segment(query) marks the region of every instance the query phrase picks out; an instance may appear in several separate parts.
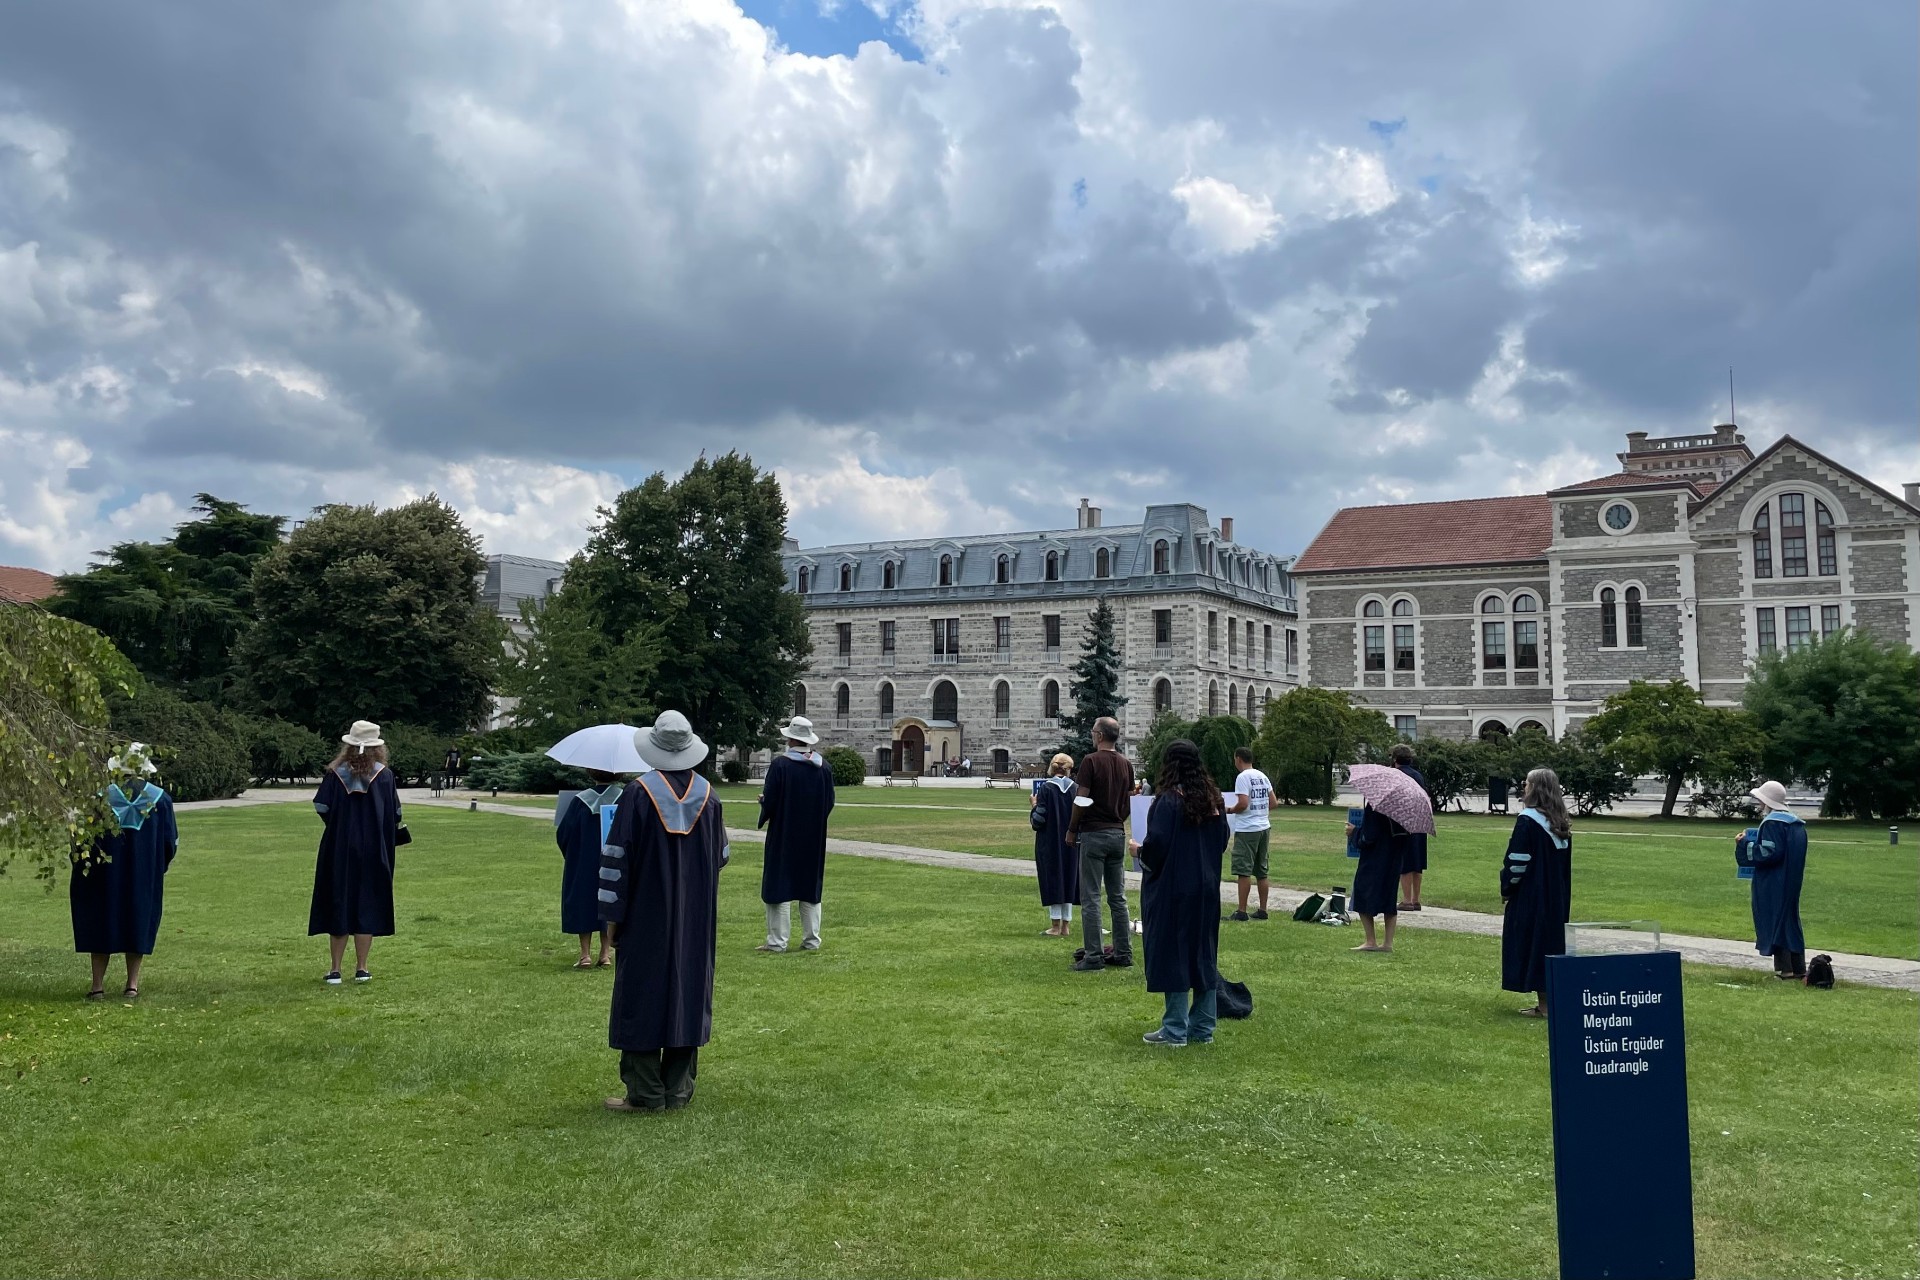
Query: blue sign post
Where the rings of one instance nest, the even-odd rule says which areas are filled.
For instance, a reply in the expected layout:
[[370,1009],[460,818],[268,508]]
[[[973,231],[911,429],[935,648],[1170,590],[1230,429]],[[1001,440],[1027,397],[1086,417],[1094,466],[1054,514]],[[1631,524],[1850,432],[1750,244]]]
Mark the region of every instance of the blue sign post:
[[1684,1035],[1679,955],[1671,950],[1617,954],[1552,956],[1547,961],[1547,1006],[1560,1270],[1561,1280],[1693,1280],[1695,1268]]

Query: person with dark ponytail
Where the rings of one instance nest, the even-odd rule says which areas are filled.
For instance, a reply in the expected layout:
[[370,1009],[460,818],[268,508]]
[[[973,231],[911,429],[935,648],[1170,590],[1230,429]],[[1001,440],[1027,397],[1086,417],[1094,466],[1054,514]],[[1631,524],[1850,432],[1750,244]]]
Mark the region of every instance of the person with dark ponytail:
[[1162,1025],[1142,1038],[1148,1044],[1171,1047],[1210,1042],[1214,1035],[1218,977],[1217,963],[1222,862],[1230,834],[1220,792],[1204,766],[1195,743],[1180,738],[1165,747],[1155,796],[1149,811],[1145,838],[1134,847],[1144,869],[1142,889],[1147,990],[1164,994]]
[[1565,953],[1565,928],[1570,916],[1570,823],[1558,777],[1550,768],[1535,768],[1525,777],[1522,812],[1516,819],[1502,867],[1500,883],[1505,906],[1502,934],[1502,988],[1511,991],[1536,993],[1536,1005],[1519,1011],[1529,1017],[1545,1017],[1546,957]]

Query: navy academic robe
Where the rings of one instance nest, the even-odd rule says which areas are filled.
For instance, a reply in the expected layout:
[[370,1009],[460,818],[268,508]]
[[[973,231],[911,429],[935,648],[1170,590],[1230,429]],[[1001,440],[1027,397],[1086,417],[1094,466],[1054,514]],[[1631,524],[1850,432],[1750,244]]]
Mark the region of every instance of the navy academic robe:
[[115,834],[96,837],[90,862],[74,865],[70,886],[70,902],[75,948],[78,953],[153,953],[163,908],[164,876],[177,850],[177,831],[172,800],[162,789],[148,782],[130,803],[115,785],[109,787],[107,797],[121,826]]
[[391,936],[394,932],[393,881],[397,831],[402,822],[401,807],[392,771],[382,766],[367,783],[347,782],[345,766],[326,772],[313,802],[324,824],[317,857],[308,934]]
[[831,770],[822,755],[805,761],[783,754],[772,759],[762,787],[758,826],[766,828],[761,896],[769,905],[793,901],[820,903],[822,896],[828,820],[836,798]]
[[1408,835],[1401,827],[1369,806],[1364,810],[1363,820],[1353,842],[1360,853],[1354,870],[1350,906],[1354,912],[1363,916],[1398,914],[1398,883]]
[[1808,843],[1807,826],[1795,816],[1770,811],[1758,828],[1758,846],[1752,855],[1751,904],[1758,952],[1766,956],[1806,950],[1799,913],[1799,909]]
[[[1426,871],[1428,863],[1427,835],[1418,833],[1407,833],[1404,838],[1401,873],[1405,874]],[[1431,806],[1431,793],[1421,772],[1411,765],[1396,766],[1402,772],[1416,781],[1428,795],[1428,801]]]
[[654,772],[628,785],[620,799],[603,854],[600,918],[618,926],[608,1042],[613,1049],[641,1051],[702,1046],[710,1039],[717,932],[718,876],[729,855],[720,801],[705,779],[690,771]]
[[606,794],[592,789],[561,792],[556,803],[555,840],[563,856],[561,895],[561,931],[576,935],[597,932],[602,926],[597,895],[603,841],[600,809],[603,804],[616,804],[621,794],[618,788],[609,787]]
[[1146,988],[1151,992],[1212,991],[1218,982],[1217,954],[1221,907],[1220,889],[1223,857],[1231,832],[1224,816],[1216,815],[1198,826],[1186,820],[1179,791],[1170,789],[1155,797],[1149,811],[1146,836],[1138,855],[1144,869],[1142,886]]
[[1034,833],[1034,853],[1040,894],[1043,905],[1077,904],[1080,900],[1080,861],[1077,848],[1066,844],[1065,836],[1072,813],[1072,800],[1078,789],[1070,779],[1062,779],[1066,784],[1064,790],[1050,780],[1039,786],[1037,808],[1046,815],[1045,826]]
[[1570,839],[1565,847],[1559,846],[1547,828],[1523,811],[1516,819],[1501,871],[1501,893],[1505,903],[1502,936],[1502,988],[1520,993],[1544,991],[1546,979],[1546,957],[1565,953],[1565,928],[1570,916],[1571,890],[1571,862]]

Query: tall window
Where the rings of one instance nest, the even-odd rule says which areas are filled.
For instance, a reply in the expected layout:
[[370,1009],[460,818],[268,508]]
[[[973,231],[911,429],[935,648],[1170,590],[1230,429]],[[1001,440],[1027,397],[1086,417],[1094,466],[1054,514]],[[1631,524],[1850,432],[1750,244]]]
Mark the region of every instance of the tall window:
[[1377,625],[1363,627],[1364,670],[1369,671],[1382,671],[1386,670],[1385,649],[1385,627]]
[[952,555],[944,554],[939,557],[938,568],[938,585],[949,586],[953,584],[954,579],[953,575],[954,569]]
[[1789,606],[1785,608],[1786,621],[1786,647],[1790,652],[1806,647],[1812,643],[1811,612],[1809,606]]
[[1057,552],[1049,551],[1045,559],[1045,581],[1056,581],[1059,577],[1059,556]]
[[[1482,621],[1482,670],[1505,670],[1507,665],[1506,623],[1502,621]],[[1480,610],[1483,615],[1504,615],[1506,608],[1505,601],[1499,596],[1490,596],[1481,601]]]
[[853,589],[854,575],[853,567],[848,564],[842,564],[839,570],[839,591],[849,591]]
[[1157,540],[1153,549],[1153,572],[1157,574],[1165,574],[1170,572],[1170,545],[1165,539]]
[[796,684],[793,693],[793,706],[795,715],[806,715],[807,708],[806,687],[802,684]]
[[1049,650],[1058,651],[1060,647],[1060,615],[1044,615],[1042,619],[1043,627],[1043,647]]
[[1626,642],[1627,647],[1644,647],[1644,639],[1641,592],[1639,588],[1630,586],[1625,590],[1624,599]]
[[891,620],[887,620],[880,623],[880,644],[883,655],[893,655],[896,651],[897,623]]
[[1392,629],[1393,633],[1393,647],[1394,667],[1395,671],[1411,671],[1415,669],[1414,646],[1414,627],[1410,624],[1395,624]]
[[954,722],[958,720],[958,699],[957,688],[952,682],[943,680],[936,684],[932,692],[931,707],[931,718],[937,721]]
[[850,660],[852,649],[852,623],[843,622],[836,624],[837,657],[843,661]]
[[882,589],[893,589],[896,585],[896,564],[892,561],[885,561],[882,567]]
[[1534,615],[1537,608],[1535,597],[1524,593],[1514,597],[1512,607],[1515,618],[1513,625],[1513,656],[1515,669],[1539,669],[1538,622]]
[[1246,663],[1250,667],[1254,664],[1255,656],[1254,640],[1255,636],[1255,623],[1249,619],[1244,625],[1245,642],[1243,651],[1245,655]]
[[935,664],[957,664],[959,653],[959,618],[931,619],[933,654]]
[[1775,609],[1769,607],[1758,609],[1756,613],[1756,628],[1757,648],[1760,653],[1767,653],[1775,651],[1777,646]]
[[800,566],[797,572],[797,590],[799,594],[808,594],[810,590],[811,574],[810,569],[806,566]]
[[1002,554],[996,558],[996,582],[1003,584],[1010,582],[1011,566],[1011,561],[1009,556]]
[[847,719],[850,713],[850,687],[843,682],[836,687],[835,696],[835,714],[837,719],[842,720]]
[[1285,661],[1289,672],[1296,671],[1299,661],[1298,632],[1294,629],[1288,628],[1285,632]]
[[1227,661],[1230,666],[1235,663],[1238,650],[1237,636],[1238,630],[1233,619],[1229,616],[1226,627],[1227,651]]
[[1170,648],[1172,643],[1172,611],[1168,609],[1153,610],[1154,632],[1154,642],[1157,648]]
[[893,684],[889,682],[881,685],[879,692],[879,711],[884,716],[893,716],[895,706],[895,690]]
[[1807,575],[1807,550],[1805,496],[1798,493],[1786,493],[1778,497],[1781,575],[1785,577],[1801,577]]
[[1239,712],[1239,700],[1237,686],[1229,682],[1228,689],[1228,714],[1237,716]]
[[1841,628],[1841,609],[1839,605],[1821,605],[1821,634],[1823,639],[1836,633]]
[[1601,629],[1601,647],[1612,648],[1618,647],[1618,626],[1616,610],[1616,595],[1613,587],[1603,588],[1600,594]]
[[1209,716],[1219,715],[1219,690],[1217,682],[1210,680],[1208,686],[1208,701],[1207,712]]
[[994,621],[995,631],[995,645],[997,655],[1003,657],[1010,655],[1011,643],[1011,617],[996,617]]
[[1263,659],[1264,670],[1269,673],[1273,671],[1274,661],[1273,630],[1271,624],[1265,624],[1262,631]]
[[1216,611],[1209,610],[1207,614],[1206,635],[1210,660],[1217,655],[1219,643],[1218,626],[1219,619]]
[[1047,719],[1058,719],[1060,712],[1060,686],[1056,681],[1048,680],[1043,686],[1043,717]]
[[1157,713],[1171,710],[1173,694],[1171,682],[1163,678],[1155,682],[1153,692],[1154,708]]
[[1006,721],[1010,715],[1010,685],[1005,681],[998,681],[994,687],[994,716],[997,721]]
[[1772,534],[1769,503],[1762,505],[1756,514],[1753,526],[1753,542],[1754,576],[1759,579],[1773,578]]
[[1103,579],[1110,576],[1110,554],[1109,549],[1103,547],[1096,550],[1095,561],[1095,577]]
[[1396,736],[1406,741],[1417,741],[1417,717],[1412,715],[1395,715],[1394,720],[1394,728]]
[[1817,553],[1818,573],[1823,576],[1837,576],[1837,555],[1833,520],[1825,504],[1815,500],[1815,518],[1817,541]]

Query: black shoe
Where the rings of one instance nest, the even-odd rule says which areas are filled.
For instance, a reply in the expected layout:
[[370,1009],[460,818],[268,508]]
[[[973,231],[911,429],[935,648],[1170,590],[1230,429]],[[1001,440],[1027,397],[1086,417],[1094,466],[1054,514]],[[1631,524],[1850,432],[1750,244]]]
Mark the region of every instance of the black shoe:
[[1416,902],[1398,904],[1397,909],[1400,912],[1417,912],[1422,910],[1422,905]]
[[342,982],[342,976],[339,970],[334,970],[327,973],[324,978],[325,983],[329,985],[340,985]]
[[1122,968],[1133,967],[1133,959],[1130,955],[1107,955],[1103,961],[1104,967]]
[[371,981],[372,976],[370,972],[364,969],[359,969],[355,971],[354,980],[358,983],[363,983]]
[[1243,910],[1235,910],[1223,918],[1229,921],[1240,922],[1244,922],[1250,919],[1248,913]]
[[1073,962],[1072,970],[1082,972],[1092,972],[1101,971],[1106,967],[1106,963],[1099,959],[1083,958]]
[[1264,909],[1260,909],[1252,912],[1251,919],[1256,920],[1265,920],[1269,919],[1269,913]]

